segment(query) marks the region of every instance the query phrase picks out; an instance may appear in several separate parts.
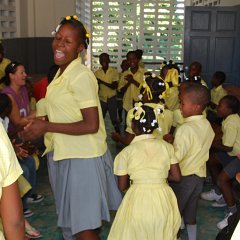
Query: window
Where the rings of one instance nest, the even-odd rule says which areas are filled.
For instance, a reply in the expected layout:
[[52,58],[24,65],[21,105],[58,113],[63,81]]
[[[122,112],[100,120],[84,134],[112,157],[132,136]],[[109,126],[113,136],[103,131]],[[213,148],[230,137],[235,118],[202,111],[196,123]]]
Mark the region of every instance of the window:
[[183,62],[183,48],[184,26],[184,8],[185,0],[159,0],[151,1],[139,0],[117,1],[111,0],[113,1],[92,1],[91,7],[92,23],[92,67],[94,70],[99,67],[98,56],[103,52],[107,52],[111,57],[111,61],[112,65],[118,67],[128,51],[139,48],[144,51],[143,60],[146,64],[147,70],[154,70],[154,68],[159,68],[159,65],[154,65],[155,62],[172,59],[179,62]]
[[0,39],[3,39],[16,37],[16,17],[15,0],[0,0]]

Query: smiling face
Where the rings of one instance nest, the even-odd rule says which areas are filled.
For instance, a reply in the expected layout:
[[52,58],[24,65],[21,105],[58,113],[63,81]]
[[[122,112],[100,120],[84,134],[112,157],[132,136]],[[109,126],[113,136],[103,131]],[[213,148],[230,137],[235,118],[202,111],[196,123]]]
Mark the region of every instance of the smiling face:
[[54,56],[54,61],[56,65],[60,66],[61,72],[62,73],[71,62],[78,57],[78,55],[85,47],[83,46],[85,45],[80,43],[80,35],[78,29],[74,28],[71,24],[65,24],[61,26],[54,39],[52,45]]
[[17,85],[18,86],[22,86],[26,84],[26,79],[27,75],[25,71],[25,69],[23,65],[18,65],[20,66],[17,66],[15,73],[10,73],[9,75],[11,84]]

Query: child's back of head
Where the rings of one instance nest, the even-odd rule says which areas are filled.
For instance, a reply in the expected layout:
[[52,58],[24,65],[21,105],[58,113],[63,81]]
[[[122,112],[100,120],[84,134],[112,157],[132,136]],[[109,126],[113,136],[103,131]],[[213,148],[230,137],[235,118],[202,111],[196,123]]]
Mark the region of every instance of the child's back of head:
[[0,93],[0,117],[3,119],[11,113],[12,107],[12,103],[8,95],[4,93]]

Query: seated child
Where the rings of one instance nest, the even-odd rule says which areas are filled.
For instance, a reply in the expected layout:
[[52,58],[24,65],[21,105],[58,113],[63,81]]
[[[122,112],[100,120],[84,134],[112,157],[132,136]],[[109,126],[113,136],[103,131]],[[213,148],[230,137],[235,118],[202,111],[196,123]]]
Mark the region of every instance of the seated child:
[[[209,167],[211,176],[214,184],[213,188],[209,192],[205,192],[201,194],[201,198],[205,200],[214,201],[218,201],[212,205],[218,207],[224,206],[227,204],[228,208],[228,212],[224,219],[217,224],[218,229],[222,229],[228,225],[228,217],[237,211],[236,204],[233,194],[232,189],[232,185],[231,181],[240,170],[240,162],[236,155],[240,152],[240,118],[238,114],[239,110],[240,102],[235,96],[227,95],[221,99],[217,108],[217,116],[223,118],[222,126],[222,130],[223,134],[222,138],[213,142],[212,148],[213,150],[209,160]],[[223,200],[224,197],[225,203]]]
[[188,84],[180,96],[180,109],[185,120],[183,124],[177,129],[173,144],[175,151],[175,156],[177,157],[182,175],[182,180],[178,183],[172,183],[171,185],[176,195],[180,212],[186,225],[189,240],[196,240],[197,230],[196,220],[198,199],[202,191],[204,179],[206,176],[206,163],[209,157],[209,151],[214,137],[214,133],[209,122],[202,113],[205,108],[209,103],[210,99],[210,93],[206,87],[196,83]]
[[[179,181],[181,177],[177,160],[175,159],[173,147],[162,139],[158,139],[151,133],[159,126],[157,122],[158,114],[154,109],[141,103],[136,103],[135,109],[132,114],[132,128],[136,136],[129,146],[123,149],[116,157],[114,163],[114,172],[118,177],[118,186],[121,191],[127,191],[119,208],[116,215],[107,240],[133,240],[146,239],[157,240],[162,239],[175,240],[179,228],[181,220],[177,204],[176,198],[172,190],[167,183],[167,179],[170,181]],[[131,180],[131,185],[129,189],[128,188]]]
[[203,86],[208,87],[205,81],[202,79],[201,74],[202,70],[202,66],[200,62],[195,61],[191,63],[189,67],[189,78],[187,80],[195,82],[200,82]]
[[[172,111],[164,108],[164,101],[166,94],[166,86],[165,82],[154,74],[149,73],[145,80],[143,84],[140,85],[140,93],[139,97],[142,102],[147,105],[153,108],[157,111],[161,111],[164,113],[160,115],[159,114],[157,119],[158,123],[161,128],[155,130],[154,133],[158,138],[162,138],[165,134],[169,133],[171,127],[173,122],[173,115]],[[112,137],[114,141],[120,142],[125,145],[127,145],[131,142],[135,135],[131,127],[132,118],[130,117],[135,108],[129,110],[127,114],[126,123],[127,126],[125,131],[125,135],[123,136],[114,132],[112,133]]]
[[216,109],[218,104],[221,99],[222,98],[227,95],[227,91],[224,89],[223,84],[225,81],[226,76],[224,72],[220,71],[216,71],[213,76],[212,79],[211,84],[212,82],[211,96],[211,100],[210,105],[208,109],[207,115],[210,122],[211,122],[215,121],[217,117],[216,114]]

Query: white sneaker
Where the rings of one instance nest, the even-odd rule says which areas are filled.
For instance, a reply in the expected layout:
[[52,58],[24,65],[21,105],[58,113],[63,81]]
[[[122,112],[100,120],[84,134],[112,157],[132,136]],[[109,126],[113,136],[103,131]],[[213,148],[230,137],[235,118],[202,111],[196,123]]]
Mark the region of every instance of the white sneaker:
[[214,204],[213,202],[211,206],[214,207],[219,208],[227,206],[227,205],[223,197],[222,197],[217,201],[214,202]]
[[217,228],[220,230],[221,230],[227,226],[228,224],[228,218],[232,215],[234,214],[230,212],[229,212],[222,221],[221,221],[217,224]]
[[218,193],[217,195],[214,189],[209,190],[211,191],[201,193],[201,197],[203,200],[212,201],[218,201],[222,196],[222,194],[218,195]]

